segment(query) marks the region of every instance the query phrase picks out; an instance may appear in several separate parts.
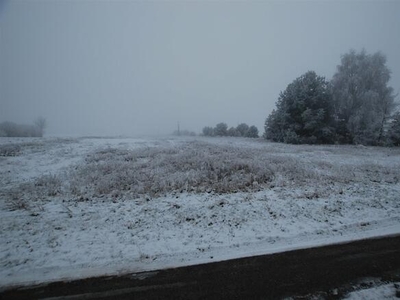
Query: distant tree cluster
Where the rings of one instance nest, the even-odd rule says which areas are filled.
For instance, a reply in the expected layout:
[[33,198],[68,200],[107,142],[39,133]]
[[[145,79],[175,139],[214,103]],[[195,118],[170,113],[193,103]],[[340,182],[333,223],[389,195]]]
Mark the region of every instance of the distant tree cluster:
[[226,136],[239,137],[258,138],[259,136],[257,127],[253,125],[249,126],[245,123],[243,123],[239,124],[236,128],[231,126],[228,130],[228,125],[225,123],[219,123],[213,128],[214,127],[209,127],[207,126],[203,128],[202,133],[205,136]]
[[364,50],[359,53],[352,51],[342,56],[341,63],[331,81],[326,81],[324,77],[319,76],[313,71],[309,71],[293,81],[279,96],[276,107],[266,120],[264,137],[273,141],[297,144],[302,143],[317,144],[343,143],[370,145],[400,145],[400,113],[393,114],[396,106],[394,93],[392,88],[387,85],[390,79],[390,71],[386,65],[386,57],[379,52],[369,56]]
[[43,117],[39,117],[34,123],[33,125],[28,125],[18,124],[11,122],[6,122],[0,123],[0,137],[42,137],[44,133],[44,130],[46,126],[46,121]]
[[196,136],[196,133],[192,131],[184,130],[175,130],[173,133],[173,135],[178,136]]

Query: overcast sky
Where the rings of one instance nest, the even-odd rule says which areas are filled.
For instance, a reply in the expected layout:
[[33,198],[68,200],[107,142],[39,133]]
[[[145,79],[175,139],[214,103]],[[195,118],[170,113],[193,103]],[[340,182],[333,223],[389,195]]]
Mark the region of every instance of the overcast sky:
[[280,92],[297,77],[311,69],[331,80],[342,55],[352,49],[359,51],[363,48],[370,54],[381,50],[387,57],[387,65],[392,71],[391,87],[400,92],[400,1],[177,1],[4,1],[0,1],[0,122],[8,120],[18,123],[32,123],[39,115],[47,118],[49,135],[113,135],[168,134],[175,130],[179,121],[182,129],[198,132],[206,125],[214,126],[219,122],[225,122],[231,127],[243,122],[257,126],[262,134],[265,119],[273,109]]

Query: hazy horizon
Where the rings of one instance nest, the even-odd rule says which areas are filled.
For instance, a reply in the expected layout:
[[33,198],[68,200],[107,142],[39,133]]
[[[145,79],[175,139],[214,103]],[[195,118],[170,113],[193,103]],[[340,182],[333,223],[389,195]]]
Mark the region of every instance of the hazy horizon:
[[7,121],[30,124],[39,116],[46,118],[48,125],[46,135],[159,135],[172,133],[180,122],[180,129],[198,132],[205,126],[213,126],[222,121],[233,127],[243,122],[258,127],[260,134],[264,131],[264,121],[274,107],[280,92],[297,77],[311,69],[330,80],[334,73],[342,55],[353,49],[357,51],[364,49],[370,54],[380,51],[387,56],[387,65],[392,72],[390,84],[396,93],[400,93],[400,1],[240,1],[191,2],[180,1],[160,2],[111,1],[0,1],[0,122]]

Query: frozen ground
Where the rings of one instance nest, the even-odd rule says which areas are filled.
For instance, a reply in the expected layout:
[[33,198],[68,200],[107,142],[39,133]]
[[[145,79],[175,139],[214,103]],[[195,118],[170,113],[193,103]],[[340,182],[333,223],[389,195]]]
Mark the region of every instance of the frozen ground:
[[400,233],[400,149],[352,146],[293,146],[269,143],[259,140],[232,138],[196,138],[132,139],[128,138],[18,139],[0,138],[0,287],[98,275],[149,270],[261,254],[390,234]]

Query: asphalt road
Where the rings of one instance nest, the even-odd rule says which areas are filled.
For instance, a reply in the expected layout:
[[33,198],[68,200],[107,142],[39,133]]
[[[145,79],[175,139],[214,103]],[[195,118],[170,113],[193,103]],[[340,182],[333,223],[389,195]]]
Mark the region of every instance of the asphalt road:
[[192,266],[161,270],[156,272],[130,274],[116,277],[99,277],[67,282],[57,282],[46,285],[17,288],[0,292],[0,299],[280,299],[286,297],[293,296],[297,299],[309,299],[311,294],[317,292],[326,299],[339,299],[344,292],[358,280],[367,277],[374,277],[389,281],[400,281],[400,235],[375,239],[371,239],[343,244],[252,257]]

